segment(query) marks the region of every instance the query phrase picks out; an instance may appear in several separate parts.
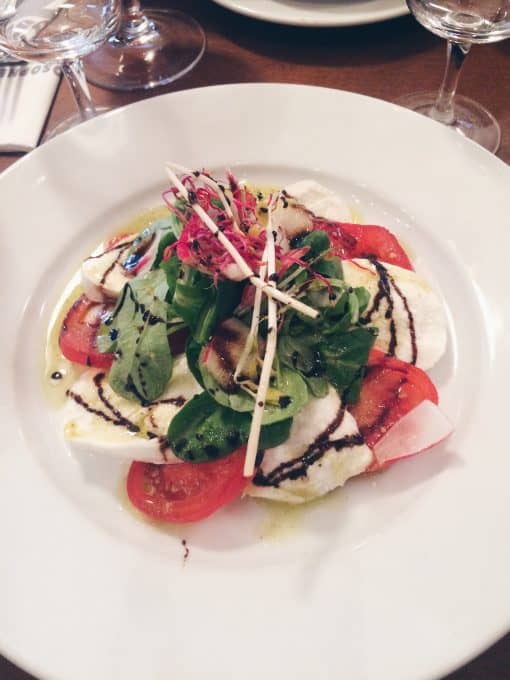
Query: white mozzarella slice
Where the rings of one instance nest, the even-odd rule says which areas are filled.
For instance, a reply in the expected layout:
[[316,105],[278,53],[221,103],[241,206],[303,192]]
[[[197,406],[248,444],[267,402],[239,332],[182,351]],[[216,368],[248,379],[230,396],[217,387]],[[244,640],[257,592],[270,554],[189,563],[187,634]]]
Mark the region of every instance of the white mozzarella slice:
[[[371,261],[363,259],[343,260],[344,279],[353,287],[365,287],[370,295],[370,300],[364,316],[370,324],[377,327],[379,331],[375,346],[385,352],[391,350],[392,336],[394,340],[394,355],[401,360],[412,362],[415,354],[415,364],[424,370],[429,369],[440,359],[446,349],[447,335],[446,318],[441,300],[424,279],[418,273],[389,264],[379,265],[379,270]],[[395,325],[392,333],[392,320]]]
[[341,199],[338,195],[317,182],[312,180],[301,180],[286,187],[285,191],[308,210],[318,217],[333,221],[347,222],[352,219],[351,211],[345,201]]
[[[246,495],[297,504],[317,498],[342,485],[351,477],[361,474],[370,466],[373,456],[371,450],[364,444],[355,420],[346,410],[342,413],[341,402],[337,392],[332,387],[327,396],[320,399],[313,399],[295,416],[288,440],[279,446],[266,450],[260,469],[247,490]],[[318,440],[325,432],[329,445],[324,445],[324,439]]]
[[[99,381],[100,376],[105,374],[97,369],[87,369],[71,388],[67,403],[63,410],[64,434],[70,447],[75,450],[155,463],[180,462],[166,445],[166,436],[169,424],[182,407],[183,403],[202,390],[188,369],[185,357],[181,356],[175,360],[172,378],[167,389],[160,399],[148,407],[144,407],[136,402],[127,400],[113,392],[109,386],[106,377]],[[103,391],[98,388],[98,382]]]
[[273,223],[282,230],[286,238],[290,240],[301,233],[312,229],[314,218],[318,217],[333,221],[349,221],[353,218],[350,209],[343,200],[327,188],[312,180],[302,180],[286,187],[273,211]]
[[274,209],[272,215],[273,223],[278,230],[277,241],[277,245],[284,246],[282,245],[287,244],[290,240],[304,232],[312,230],[314,216],[308,210],[289,195],[285,201],[279,200]]
[[116,300],[125,284],[132,278],[125,270],[122,264],[122,259],[133,240],[134,236],[130,235],[118,241],[113,248],[106,250],[104,243],[88,258],[82,263],[81,272],[81,281],[84,292],[89,299],[99,302],[112,301]]

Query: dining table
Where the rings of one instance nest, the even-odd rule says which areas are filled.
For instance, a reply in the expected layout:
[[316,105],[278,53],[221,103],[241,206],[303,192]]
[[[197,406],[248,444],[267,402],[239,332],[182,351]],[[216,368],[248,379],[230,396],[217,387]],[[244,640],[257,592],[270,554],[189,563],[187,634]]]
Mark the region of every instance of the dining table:
[[[210,0],[167,0],[168,6],[186,11],[200,22],[207,36],[207,49],[200,63],[188,74],[170,85],[147,91],[119,92],[90,87],[94,102],[99,106],[117,108],[145,98],[185,89],[232,83],[265,82],[305,84],[349,91],[392,102],[415,90],[435,90],[440,84],[445,63],[445,42],[425,29],[409,14],[378,23],[327,28],[303,26],[280,25],[248,17],[224,8]],[[487,45],[473,46],[461,77],[459,91],[489,108],[502,128],[502,143],[497,154],[502,162],[510,163],[510,40]],[[510,633],[486,651],[472,649],[473,659],[447,677],[451,680],[510,680]],[[49,129],[74,111],[75,105],[67,83],[61,81],[45,125]],[[0,680],[28,680],[33,677],[0,655]],[[23,154],[0,154],[0,173],[17,163]],[[437,163],[448,163],[448,158],[439,156]],[[392,641],[398,654],[398,640]],[[261,107],[270,103],[261,101]],[[421,162],[417,153],[416,163]],[[417,668],[417,677],[422,677]]]

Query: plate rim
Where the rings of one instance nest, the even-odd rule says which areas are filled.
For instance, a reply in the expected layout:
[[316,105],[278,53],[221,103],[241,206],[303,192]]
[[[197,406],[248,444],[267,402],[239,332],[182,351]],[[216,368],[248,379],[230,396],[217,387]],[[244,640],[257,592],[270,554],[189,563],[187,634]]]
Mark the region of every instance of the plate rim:
[[[330,28],[339,27],[360,26],[388,21],[409,14],[408,7],[399,0],[395,0],[395,7],[371,13],[367,12],[357,14],[352,10],[354,18],[343,17],[340,8],[337,15],[329,17],[318,14],[316,19],[311,18],[302,20],[292,14],[288,17],[277,15],[277,16],[246,6],[242,0],[212,0],[218,5],[237,14],[268,23],[297,27],[310,28]],[[291,8],[291,12],[298,11]]]
[[[357,98],[367,99],[379,102],[391,107],[394,107],[391,103],[371,97],[354,93],[347,92],[333,88],[322,87],[317,89],[317,86],[270,83],[245,83],[247,84],[220,85],[210,86],[206,88],[196,88],[179,92],[163,94],[154,99],[175,97],[183,93],[188,93],[212,89],[224,88],[228,89],[235,88],[248,88],[264,86],[270,88],[277,88],[283,86],[289,88],[304,88],[312,90],[318,89],[342,93]],[[507,628],[502,632],[492,636],[485,642],[480,644],[478,649],[469,653],[465,658],[458,663],[456,661],[451,667],[451,671],[459,667],[459,663],[463,665],[478,656],[482,651],[502,637],[509,630]],[[109,113],[108,116],[120,115],[128,109],[135,107],[151,106],[152,99],[127,105]],[[42,147],[33,152],[25,156],[5,171],[0,177],[1,184],[1,177],[16,171],[16,169],[22,163],[31,162],[29,161]],[[4,646],[2,643],[2,653],[5,657],[21,667],[26,668],[33,673],[30,667],[31,665],[24,662],[21,665],[17,660],[17,655],[12,655],[4,651]],[[498,158],[481,149],[482,153],[487,154],[502,167],[505,167],[507,172],[509,170],[508,165]],[[97,124],[97,120],[93,120],[86,124],[91,125]],[[74,131],[70,130],[65,135],[72,135]],[[35,670],[40,676],[40,671]],[[417,115],[409,112],[409,115]],[[465,143],[474,144],[471,141]],[[58,142],[58,137],[54,142]]]

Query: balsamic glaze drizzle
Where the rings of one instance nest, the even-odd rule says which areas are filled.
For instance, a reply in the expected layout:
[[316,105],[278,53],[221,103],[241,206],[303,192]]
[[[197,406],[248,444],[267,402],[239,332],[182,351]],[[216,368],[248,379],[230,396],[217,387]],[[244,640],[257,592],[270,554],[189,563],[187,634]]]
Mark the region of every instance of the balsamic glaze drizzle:
[[[124,416],[121,411],[114,406],[105,395],[104,391],[103,382],[106,376],[105,373],[100,372],[95,375],[93,380],[96,388],[98,397],[104,406],[106,411],[94,408],[80,395],[70,389],[66,390],[66,395],[82,408],[92,414],[115,426],[124,428],[130,432],[135,433],[140,432],[140,427],[135,423]],[[167,438],[152,431],[146,431],[146,435],[148,439],[157,439],[160,452],[164,460],[168,460],[166,453],[168,446]],[[146,405],[149,409],[160,404],[173,404],[180,408],[186,403],[186,399],[182,396],[178,396],[159,400]],[[155,425],[151,412],[149,417],[151,424]]]
[[93,259],[97,259],[101,257],[107,253],[116,250],[123,250],[129,246],[133,243],[136,237],[127,242],[124,242],[116,245],[95,255],[90,255],[86,260]]
[[385,314],[385,318],[389,320],[389,326],[390,340],[387,352],[387,356],[395,356],[397,344],[397,339],[396,326],[394,316],[394,299],[392,290],[395,292],[402,302],[408,318],[408,323],[411,345],[411,359],[410,363],[416,364],[418,353],[414,317],[409,305],[406,297],[394,279],[383,264],[373,257],[368,258],[375,268],[378,276],[378,289],[371,306],[365,313],[360,322],[366,325],[370,322],[374,314],[378,312],[381,304],[385,299],[387,306]]
[[395,291],[400,298],[406,311],[408,318],[409,333],[410,335],[412,351],[411,364],[416,364],[418,353],[414,317],[408,303],[407,299],[393,278],[388,274],[392,285]]
[[104,394],[103,381],[105,377],[105,373],[99,373],[94,376],[93,382],[97,390],[98,397],[105,406],[116,418],[119,425],[122,425],[131,432],[139,432],[140,428],[134,423],[127,418],[108,400]]
[[309,467],[322,458],[328,449],[333,448],[337,451],[346,448],[350,448],[364,444],[364,437],[359,433],[345,436],[339,439],[331,439],[331,437],[341,424],[344,417],[345,407],[341,404],[335,417],[323,432],[318,435],[301,456],[283,462],[266,475],[259,469],[252,482],[257,486],[272,486],[278,488],[285,480],[295,480],[306,476]]
[[100,285],[104,285],[109,275],[113,270],[118,263],[125,249],[126,248],[123,249],[118,251],[117,257],[113,260],[109,267],[105,270],[102,276],[100,281]]
[[97,259],[105,255],[106,253],[117,250],[118,252],[117,257],[113,261],[110,266],[106,269],[100,281],[100,285],[104,285],[109,275],[114,268],[118,263],[123,253],[132,245],[136,238],[130,239],[130,241],[118,244],[96,255],[91,255],[86,259]]

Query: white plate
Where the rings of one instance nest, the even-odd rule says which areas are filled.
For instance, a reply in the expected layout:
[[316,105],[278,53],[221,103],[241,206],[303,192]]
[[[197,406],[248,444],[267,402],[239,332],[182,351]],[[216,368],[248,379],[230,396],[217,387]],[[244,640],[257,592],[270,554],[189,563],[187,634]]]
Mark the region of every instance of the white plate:
[[271,22],[298,26],[325,27],[348,26],[379,22],[401,16],[408,12],[405,0],[214,0],[217,4],[236,12],[254,18]]
[[[0,384],[2,454],[0,458],[0,651],[42,678],[84,680],[194,678],[348,678],[352,680],[405,680],[437,677],[470,658],[507,631],[510,623],[510,541],[508,428],[510,323],[507,266],[509,243],[507,198],[510,170],[497,159],[438,124],[386,103],[339,91],[298,86],[261,84],[214,87],[162,96],[107,114],[59,137],[28,155],[0,177],[3,287]],[[40,384],[43,335],[54,301],[77,263],[99,239],[137,211],[156,204],[165,185],[164,160],[213,169],[229,166],[248,178],[273,183],[313,176],[341,192],[371,220],[379,220],[395,230],[416,253],[418,263],[442,291],[449,314],[449,352],[433,372],[445,410],[458,426],[448,445],[395,466],[377,477],[354,481],[322,502],[290,516],[273,515],[254,501],[238,502],[202,524],[164,531],[135,517],[120,497],[125,468],[110,460],[71,456],[58,434]],[[184,564],[181,537],[187,539],[191,554]]]

